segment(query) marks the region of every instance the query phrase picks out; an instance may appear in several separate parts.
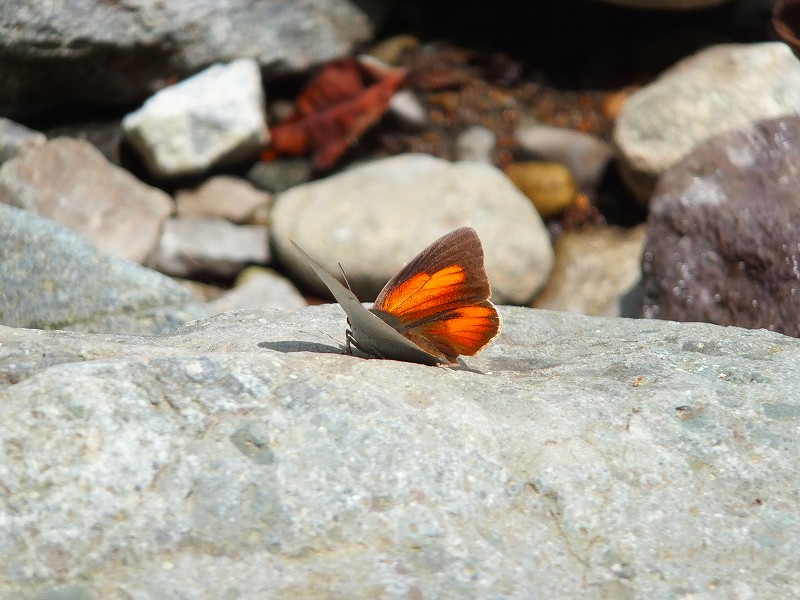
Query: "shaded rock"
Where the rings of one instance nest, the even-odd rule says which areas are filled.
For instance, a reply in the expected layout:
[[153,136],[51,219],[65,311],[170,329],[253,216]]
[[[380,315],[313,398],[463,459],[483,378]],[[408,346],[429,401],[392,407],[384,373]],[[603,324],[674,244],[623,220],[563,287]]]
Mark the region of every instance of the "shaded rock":
[[137,263],[143,263],[156,245],[162,224],[173,209],[172,199],[165,193],[141,182],[127,171],[108,162],[96,148],[88,142],[66,138],[57,138],[18,157],[7,162],[0,167],[0,201],[19,207],[57,222],[79,233],[101,250]]
[[697,324],[593,318],[502,306],[504,333],[469,365],[485,374],[340,355],[329,336],[342,341],[345,319],[339,306],[228,314],[155,337],[90,336],[0,328],[0,436],[6,443],[0,470],[7,509],[0,523],[0,594],[13,597],[22,588],[33,596],[62,586],[89,598],[148,597],[155,593],[172,598],[454,598],[555,598],[664,598],[715,593],[721,597],[793,598],[800,590],[795,550],[800,543],[796,431],[800,410],[800,378],[788,376],[800,361],[800,341],[773,333]]
[[683,321],[702,321],[753,328],[765,328],[800,337],[800,176],[796,167],[800,162],[800,117],[785,117],[759,123],[747,128],[721,134],[702,144],[661,178],[654,193],[648,222],[649,232],[643,260],[644,317]]
[[671,67],[654,82],[631,95],[617,119],[614,134],[621,171],[628,185],[642,202],[647,202],[658,177],[705,139],[718,133],[747,125],[754,121],[795,113],[800,103],[800,62],[784,43],[771,42],[746,45],[718,45],[700,52]]
[[270,261],[267,230],[264,226],[248,225],[236,225],[219,218],[207,218],[187,217],[166,220],[159,245],[153,257],[152,266],[159,271],[178,277],[223,278],[232,278],[249,264],[266,264]]
[[613,227],[607,227],[581,231],[566,232],[557,239],[554,245],[555,261],[553,272],[544,290],[536,297],[533,307],[609,317],[625,315],[621,306],[622,299],[641,279],[641,259],[646,227],[642,225],[629,230]]
[[211,314],[191,294],[163,275],[101,252],[78,235],[50,221],[0,203],[0,323],[7,326],[109,333],[156,333]]
[[311,161],[305,157],[299,158],[282,158],[267,162],[258,162],[247,172],[247,178],[253,185],[262,190],[274,193],[282,192],[292,187],[309,181],[312,176],[312,168]]
[[20,155],[30,149],[43,146],[47,140],[46,136],[40,132],[32,130],[20,124],[5,118],[0,117],[0,165],[10,159]]
[[238,277],[234,287],[217,298],[210,304],[217,312],[224,312],[236,310],[245,310],[275,308],[290,310],[300,308],[307,305],[306,301],[297,289],[284,277],[269,269],[253,266],[243,270]]
[[572,205],[579,191],[569,169],[562,164],[533,161],[508,164],[504,171],[509,178],[531,201],[542,218],[547,219],[556,216]]
[[65,103],[94,103],[123,105],[138,102],[165,86],[168,81],[189,76],[209,65],[245,56],[255,58],[268,75],[305,72],[310,66],[351,53],[354,47],[370,38],[373,28],[363,11],[348,0],[303,0],[287,3],[282,0],[230,0],[222,4],[214,0],[172,0],[168,2],[138,2],[123,4],[101,0],[78,0],[67,2],[52,0],[17,0],[0,4],[0,114],[31,113]]
[[217,217],[239,224],[250,223],[266,225],[266,218],[271,202],[271,195],[258,190],[246,180],[228,176],[216,176],[206,181],[195,190],[180,190],[175,197],[178,217]]
[[515,133],[515,137],[521,148],[532,155],[531,157],[543,161],[560,163],[568,167],[576,182],[582,191],[589,193],[596,190],[614,153],[613,148],[607,143],[592,135],[575,130],[538,124],[519,128]]
[[259,66],[254,59],[239,59],[227,65],[215,65],[190,78],[159,92],[145,102],[143,107],[122,119],[126,138],[135,148],[155,175],[163,177],[183,176],[200,173],[215,165],[229,164],[254,157],[269,140]]
[[277,256],[295,277],[324,298],[329,293],[306,267],[289,242],[291,237],[331,273],[339,273],[338,261],[342,263],[354,292],[363,300],[374,298],[388,279],[421,250],[440,236],[460,226],[470,225],[476,228],[482,240],[495,303],[524,303],[529,301],[546,280],[552,266],[553,257],[548,235],[540,218],[531,204],[497,168],[479,163],[451,163],[427,155],[407,154],[373,162],[321,180],[295,187],[277,196],[272,214],[272,242]]
[[479,126],[471,126],[458,135],[455,142],[455,154],[458,161],[471,161],[492,164],[492,158],[496,145],[496,137],[493,131],[485,127]]

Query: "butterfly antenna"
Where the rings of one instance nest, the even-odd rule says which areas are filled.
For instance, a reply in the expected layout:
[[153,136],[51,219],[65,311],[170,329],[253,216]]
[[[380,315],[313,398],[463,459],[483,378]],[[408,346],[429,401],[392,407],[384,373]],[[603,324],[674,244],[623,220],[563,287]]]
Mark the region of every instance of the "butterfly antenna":
[[352,292],[352,288],[351,288],[345,272],[341,263],[342,262],[337,263],[343,276],[346,285],[348,289],[348,290]]

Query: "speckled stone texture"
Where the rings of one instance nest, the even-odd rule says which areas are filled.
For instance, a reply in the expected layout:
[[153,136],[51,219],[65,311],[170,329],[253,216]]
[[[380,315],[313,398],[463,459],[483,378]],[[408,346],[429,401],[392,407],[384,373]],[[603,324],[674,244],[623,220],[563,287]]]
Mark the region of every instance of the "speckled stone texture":
[[648,224],[648,237],[643,260],[643,310],[646,317],[684,321],[701,321],[752,328],[764,328],[800,337],[800,158],[800,117],[786,117],[762,122],[745,129],[722,134],[701,145],[661,178],[654,194]]
[[705,598],[791,598],[800,596],[797,423],[800,418],[800,341],[777,333],[673,322],[594,318],[503,306],[504,333],[479,356],[467,359],[468,371],[341,355],[346,318],[338,305],[298,310],[225,314],[158,337],[105,336],[0,328],[0,597],[19,598],[347,598],[354,599]]

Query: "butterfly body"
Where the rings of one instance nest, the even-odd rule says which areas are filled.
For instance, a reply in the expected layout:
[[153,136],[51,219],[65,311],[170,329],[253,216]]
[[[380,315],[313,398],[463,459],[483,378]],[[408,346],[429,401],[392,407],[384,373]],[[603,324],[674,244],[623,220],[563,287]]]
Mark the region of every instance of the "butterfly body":
[[331,292],[348,316],[347,347],[354,345],[370,356],[434,365],[455,363],[459,355],[474,355],[489,343],[500,330],[500,316],[489,299],[491,291],[483,263],[483,249],[475,230],[464,226],[441,237],[421,252],[388,282],[376,299],[372,309],[366,309],[349,289],[344,286],[293,242],[311,268]]

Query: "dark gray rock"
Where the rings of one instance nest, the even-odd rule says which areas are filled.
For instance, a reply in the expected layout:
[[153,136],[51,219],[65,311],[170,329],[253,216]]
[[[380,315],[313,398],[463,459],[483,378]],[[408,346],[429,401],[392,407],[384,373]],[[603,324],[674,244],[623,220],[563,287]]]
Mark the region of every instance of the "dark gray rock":
[[176,78],[184,78],[211,64],[248,56],[257,59],[267,74],[300,72],[315,64],[351,53],[355,46],[371,38],[372,26],[362,10],[347,0],[262,0],[255,2],[248,0],[171,0],[167,2],[152,0],[124,3],[95,0],[16,0],[0,4],[0,112],[8,115],[45,109],[65,103],[90,103],[124,104],[140,101]]
[[89,332],[130,333],[141,334],[159,332],[208,315],[212,312],[200,304],[194,296],[167,277],[138,265],[104,254],[78,235],[50,221],[14,207],[0,204],[0,323],[8,326],[48,329],[64,329]]
[[764,328],[800,337],[800,172],[800,117],[787,117],[762,122],[745,129],[721,134],[702,144],[661,178],[654,193],[648,224],[648,237],[643,260],[643,289],[644,317],[684,321],[701,321],[752,328]]
[[472,598],[476,599],[708,597],[710,589],[720,598],[794,598],[800,596],[797,428],[800,411],[800,341],[779,334],[701,324],[594,318],[503,306],[504,332],[480,356],[466,360],[474,372],[339,355],[346,320],[340,308],[327,306],[300,310],[227,314],[156,337],[106,336],[0,328],[0,436],[1,440],[0,597],[27,598],[287,598]]

